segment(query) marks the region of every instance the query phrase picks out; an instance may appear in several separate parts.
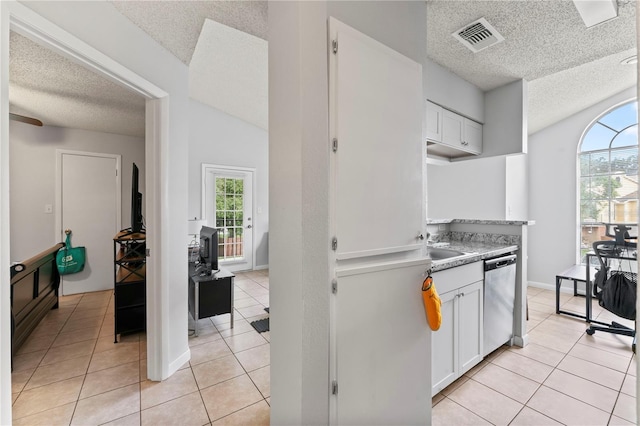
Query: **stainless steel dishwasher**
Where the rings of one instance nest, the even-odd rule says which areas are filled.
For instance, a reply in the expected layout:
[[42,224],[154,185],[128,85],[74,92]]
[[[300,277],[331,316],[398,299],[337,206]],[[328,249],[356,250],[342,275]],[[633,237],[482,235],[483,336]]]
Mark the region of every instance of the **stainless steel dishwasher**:
[[517,256],[513,254],[485,260],[484,269],[484,324],[483,329],[484,357],[506,343],[512,344],[514,315],[516,269]]

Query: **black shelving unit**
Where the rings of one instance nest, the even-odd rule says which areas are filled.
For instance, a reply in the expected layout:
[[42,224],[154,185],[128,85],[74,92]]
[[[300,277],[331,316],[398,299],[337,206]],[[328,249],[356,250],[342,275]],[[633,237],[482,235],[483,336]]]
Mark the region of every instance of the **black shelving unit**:
[[146,330],[146,235],[142,233],[131,233],[127,231],[121,231],[114,238],[114,318],[114,343],[118,342],[118,335]]

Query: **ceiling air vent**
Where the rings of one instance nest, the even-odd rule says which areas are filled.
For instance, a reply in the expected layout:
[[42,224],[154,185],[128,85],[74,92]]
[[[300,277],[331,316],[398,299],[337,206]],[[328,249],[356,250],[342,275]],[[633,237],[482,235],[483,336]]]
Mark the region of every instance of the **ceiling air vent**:
[[452,35],[462,43],[466,47],[475,53],[500,42],[504,41],[504,37],[497,32],[486,20],[485,18],[481,18],[476,21],[452,33]]

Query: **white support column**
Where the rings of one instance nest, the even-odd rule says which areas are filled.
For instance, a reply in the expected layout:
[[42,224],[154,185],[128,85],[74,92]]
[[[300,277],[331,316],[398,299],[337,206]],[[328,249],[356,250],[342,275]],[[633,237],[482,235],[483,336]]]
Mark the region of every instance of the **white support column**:
[[327,15],[325,2],[274,2],[269,5],[269,212],[270,224],[269,247],[270,280],[271,368],[271,424],[327,424],[329,420],[329,276],[328,272],[329,234],[328,188],[329,182],[327,41]]

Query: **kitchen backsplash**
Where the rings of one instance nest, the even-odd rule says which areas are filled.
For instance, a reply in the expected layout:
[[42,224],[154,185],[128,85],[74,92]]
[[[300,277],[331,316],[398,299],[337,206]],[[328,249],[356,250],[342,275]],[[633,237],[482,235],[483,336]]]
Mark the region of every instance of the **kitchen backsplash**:
[[456,241],[459,242],[471,242],[495,244],[506,245],[516,245],[520,246],[521,240],[521,235],[513,235],[486,233],[466,232],[448,231],[448,224],[445,229],[440,229],[443,225],[427,225],[427,231],[429,235],[427,242],[432,244]]

